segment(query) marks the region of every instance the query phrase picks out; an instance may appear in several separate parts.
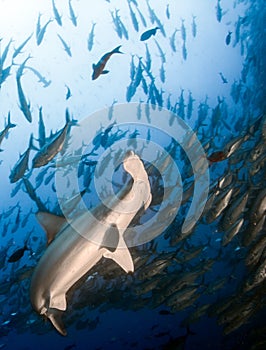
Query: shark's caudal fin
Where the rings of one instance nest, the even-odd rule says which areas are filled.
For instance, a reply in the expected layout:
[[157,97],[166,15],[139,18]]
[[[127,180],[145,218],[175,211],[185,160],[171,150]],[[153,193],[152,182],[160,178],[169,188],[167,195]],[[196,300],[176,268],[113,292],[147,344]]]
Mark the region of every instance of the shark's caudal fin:
[[[124,230],[119,230],[116,225],[112,225],[112,227],[106,233],[105,244],[105,248],[106,250],[103,255],[105,258],[109,258],[116,262],[125,272],[133,272],[134,270],[134,266],[132,258],[129,250],[124,240],[123,236]],[[116,247],[114,251],[110,251],[112,249],[107,246],[106,245],[107,241],[112,242],[112,247]],[[108,234],[112,234],[113,238],[107,237]]]
[[61,318],[62,312],[59,311],[55,309],[49,309],[45,314],[48,319],[49,317],[49,319],[58,332],[62,335],[65,336],[67,335],[67,333]]

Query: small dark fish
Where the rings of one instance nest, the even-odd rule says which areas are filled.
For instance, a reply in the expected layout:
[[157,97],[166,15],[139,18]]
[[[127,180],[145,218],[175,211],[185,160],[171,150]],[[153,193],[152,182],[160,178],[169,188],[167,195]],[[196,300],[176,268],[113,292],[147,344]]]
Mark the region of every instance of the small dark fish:
[[118,53],[122,54],[123,53],[119,50],[121,46],[120,44],[119,46],[112,50],[113,51],[108,52],[101,57],[97,64],[93,64],[92,66],[93,70],[92,79],[93,80],[97,79],[101,74],[106,74],[110,71],[104,69],[107,62],[114,53]]
[[165,55],[166,55],[164,51],[159,44],[155,38],[154,40],[156,45],[159,51],[162,63],[165,63],[166,61]]
[[214,152],[209,156],[206,158],[212,163],[219,162],[225,160],[227,157],[227,153],[226,153],[222,151],[217,151],[215,152]]
[[10,39],[9,43],[7,45],[3,51],[2,55],[0,55],[0,64],[2,68],[7,57],[10,45],[13,41],[13,39]]
[[[11,123],[10,115],[10,111],[8,114],[8,122],[4,129],[0,133],[0,146],[2,142],[5,137],[7,138],[9,130],[10,129],[16,127],[16,124]],[[2,151],[1,148],[0,151]]]
[[74,12],[73,8],[71,4],[71,0],[69,0],[69,6],[70,18],[74,26],[77,26],[77,17]]
[[21,227],[24,228],[26,225],[31,214],[33,214],[32,207],[31,209],[24,217],[21,223]]
[[182,21],[181,28],[181,35],[184,42],[186,41],[186,29],[184,23],[185,20],[183,19],[180,20]]
[[197,33],[197,27],[195,19],[196,19],[196,16],[192,15],[192,34],[194,38],[196,37]]
[[21,77],[23,73],[23,68],[24,70],[25,66],[26,61],[31,57],[29,56],[22,64],[19,68],[16,75],[17,87],[19,100],[20,104],[20,108],[26,119],[31,123],[32,121],[32,117],[30,109],[30,103],[27,103],[27,101],[24,93],[22,88],[21,81]]
[[175,30],[171,36],[169,40],[170,42],[171,50],[172,48],[173,52],[176,52],[176,47],[175,40],[176,32],[178,31],[176,28]]
[[123,35],[121,25],[121,21],[119,16],[118,15],[119,10],[116,10],[114,15],[113,11],[110,11],[112,18],[115,28],[115,30],[120,39],[121,39]]
[[38,35],[37,36],[37,45],[39,46],[41,43],[44,37],[44,35],[46,31],[47,27],[49,24],[50,23],[54,20],[50,19],[49,19],[45,25],[41,28]]
[[0,89],[2,84],[3,84],[10,74],[11,69],[13,64],[13,61],[10,66],[9,66],[4,69],[3,70],[1,64],[0,67]]
[[226,45],[229,45],[231,41],[231,37],[232,33],[233,32],[229,31],[226,37],[226,41],[225,39]]
[[20,157],[18,161],[17,161],[15,165],[12,169],[10,174],[9,177],[11,183],[14,183],[21,179],[24,175],[26,171],[27,169],[28,171],[28,164],[30,152],[32,149],[36,149],[33,144],[33,135],[31,135],[28,148],[27,149]]
[[22,258],[26,250],[30,250],[29,249],[26,245],[22,248],[20,248],[13,253],[8,259],[8,262],[12,263],[16,262]]
[[94,33],[96,23],[94,21],[92,24],[91,31],[90,31],[87,43],[88,50],[91,51],[93,47],[94,39],[95,34]]
[[36,41],[37,41],[41,28],[41,24],[40,22],[42,14],[40,13],[39,13],[37,22],[36,27],[36,34],[35,32],[36,36]]
[[55,5],[55,4],[54,0],[52,0],[52,3],[54,15],[56,20],[58,24],[58,25],[62,26],[62,22],[61,17],[63,16],[60,16],[58,11]]
[[37,197],[36,191],[31,183],[28,178],[24,177],[23,176],[23,181],[26,191],[31,199],[35,202],[38,208],[38,210],[43,211],[47,211],[47,209],[44,204],[43,204],[38,196]]
[[169,4],[167,4],[166,9],[166,16],[169,20],[170,18],[170,13],[169,8]]
[[221,0],[217,0],[216,11],[216,17],[218,22],[221,22],[223,14],[222,9],[220,3]]
[[143,33],[142,34],[140,38],[140,41],[144,41],[149,39],[151,36],[156,34],[156,32],[159,28],[160,27],[157,27],[150,29],[146,31]]
[[39,140],[38,138],[39,146],[42,147],[43,147],[46,141],[45,131],[45,127],[43,119],[42,111],[42,107],[39,107],[39,129],[38,127],[39,135]]
[[19,261],[23,256],[26,250],[30,250],[27,245],[28,245],[29,237],[30,237],[32,232],[31,231],[28,235],[27,239],[25,240],[24,247],[18,249],[9,257],[7,261],[11,263],[13,263]]
[[187,51],[185,42],[184,40],[182,47],[182,55],[185,61],[187,58]]
[[142,23],[144,27],[147,27],[147,24],[145,19],[143,15],[137,6],[136,9],[137,10],[140,17]]
[[64,49],[69,56],[72,57],[71,49],[70,48],[62,37],[58,34],[57,34],[64,47]]
[[220,73],[219,71],[219,74],[222,80],[223,84],[229,83],[228,82],[228,81],[224,76],[221,71]]
[[72,95],[70,89],[67,85],[65,85],[67,89],[66,98],[67,101]]
[[128,4],[130,12],[131,20],[134,28],[137,33],[139,30],[139,25],[135,14],[130,4],[130,1],[128,0]]
[[44,88],[48,87],[51,83],[52,82],[51,80],[47,80],[44,76],[40,75],[42,74],[34,68],[29,66],[25,66],[25,68],[30,70],[39,78],[39,82],[42,83]]
[[32,32],[32,34],[16,49],[15,49],[12,57],[13,59],[18,55],[20,54],[22,50],[31,38],[33,34]]

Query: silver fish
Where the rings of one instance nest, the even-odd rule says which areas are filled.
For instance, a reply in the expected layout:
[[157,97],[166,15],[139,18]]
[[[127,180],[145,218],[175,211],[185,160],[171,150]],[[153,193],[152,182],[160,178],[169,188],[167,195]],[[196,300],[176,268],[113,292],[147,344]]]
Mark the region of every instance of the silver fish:
[[67,136],[67,134],[71,125],[75,125],[75,123],[74,122],[69,120],[61,131],[57,133],[54,137],[41,148],[34,157],[32,161],[32,164],[33,168],[41,167],[47,164],[63,149]]

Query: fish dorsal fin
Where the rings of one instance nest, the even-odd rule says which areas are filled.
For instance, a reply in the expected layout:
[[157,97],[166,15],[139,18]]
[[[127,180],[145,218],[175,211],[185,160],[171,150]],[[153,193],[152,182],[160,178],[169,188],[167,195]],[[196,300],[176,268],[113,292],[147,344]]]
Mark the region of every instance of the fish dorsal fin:
[[54,239],[56,235],[66,223],[66,219],[63,217],[59,216],[46,212],[44,212],[40,211],[36,213],[36,217],[39,222],[46,232],[47,238],[47,244],[50,244],[53,239]]
[[[121,232],[117,229],[119,234],[119,238],[118,242],[117,247],[113,252],[108,249],[110,248],[105,248],[106,250],[103,255],[105,258],[109,258],[116,262],[125,272],[133,272],[134,270],[134,266],[132,258],[129,250],[125,242]],[[114,229],[114,227],[111,228]],[[124,232],[124,231],[125,230],[121,231]]]
[[93,63],[92,66],[93,70],[94,69],[96,68],[96,64]]

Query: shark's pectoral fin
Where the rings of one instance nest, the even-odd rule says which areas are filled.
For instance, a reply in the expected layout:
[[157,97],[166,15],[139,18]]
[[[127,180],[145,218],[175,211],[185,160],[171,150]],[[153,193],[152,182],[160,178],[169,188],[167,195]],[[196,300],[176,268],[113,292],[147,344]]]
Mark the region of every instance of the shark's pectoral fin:
[[103,255],[105,258],[109,258],[116,262],[123,269],[128,273],[129,272],[133,272],[134,270],[134,266],[132,258],[129,250],[123,238],[122,234],[120,234],[119,240],[117,246],[117,248],[113,251],[108,250],[108,247],[106,250]]
[[108,74],[109,72],[109,70],[103,70],[101,74],[104,75],[104,74]]
[[63,294],[55,295],[51,295],[50,298],[49,308],[52,308],[64,311],[67,307],[66,296],[64,292]]
[[61,318],[62,314],[62,312],[55,309],[49,309],[46,314],[47,318],[49,318],[49,319],[58,332],[62,335],[65,336],[67,335],[67,333]]

